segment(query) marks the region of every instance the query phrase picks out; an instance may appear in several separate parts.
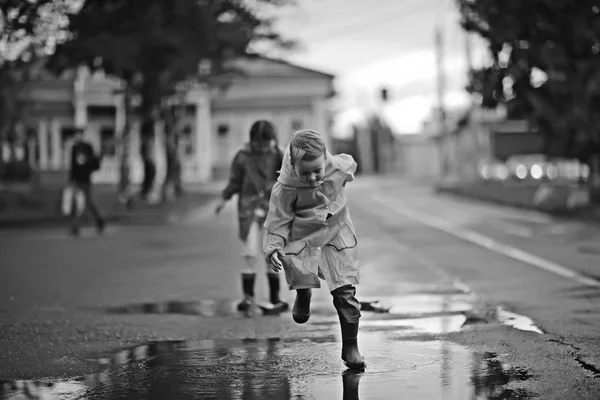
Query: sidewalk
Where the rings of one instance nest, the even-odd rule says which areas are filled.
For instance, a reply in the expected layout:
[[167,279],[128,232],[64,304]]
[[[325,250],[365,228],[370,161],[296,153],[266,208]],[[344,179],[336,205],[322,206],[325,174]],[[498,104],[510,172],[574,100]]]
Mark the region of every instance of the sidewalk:
[[[99,207],[108,222],[120,222],[132,224],[145,223],[159,223],[164,222],[173,214],[179,214],[208,202],[218,194],[218,188],[214,182],[205,186],[195,185],[191,187],[186,186],[184,196],[178,199],[173,199],[163,204],[149,204],[136,197],[132,208],[128,209],[125,204],[119,201],[118,194],[115,186],[99,184],[94,187],[94,196]],[[47,227],[65,224],[67,220],[60,212],[60,201],[61,189],[49,189],[40,192],[14,191],[15,192],[5,191],[0,194],[0,229],[31,228]],[[83,221],[88,221],[89,216],[85,216]]]
[[[558,196],[553,202],[553,207],[542,204],[534,204],[538,186],[509,185],[505,186],[492,182],[484,184],[462,184],[455,182],[449,183],[439,183],[433,186],[433,190],[438,194],[464,198],[490,204],[494,204],[517,209],[522,209],[545,213],[551,216],[567,220],[577,220],[585,222],[600,223],[600,205],[594,204],[573,209],[568,209],[559,201]],[[566,200],[562,198],[562,202]]]

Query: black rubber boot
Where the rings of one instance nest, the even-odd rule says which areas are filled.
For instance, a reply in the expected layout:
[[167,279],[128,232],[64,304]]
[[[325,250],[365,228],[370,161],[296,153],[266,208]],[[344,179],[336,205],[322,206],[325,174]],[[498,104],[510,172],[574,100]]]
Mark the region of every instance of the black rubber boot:
[[254,289],[256,274],[252,273],[242,273],[242,286],[244,298],[237,306],[238,311],[243,311],[248,312],[252,308],[254,300]]
[[331,292],[334,305],[338,313],[340,323],[342,340],[342,353],[341,358],[349,369],[354,369],[361,370],[365,368],[366,364],[363,357],[359,352],[357,338],[359,326],[360,310],[360,304],[355,296],[356,290],[354,286],[350,285],[346,285]]
[[278,274],[268,273],[267,275],[268,279],[270,294],[270,301],[274,308],[280,309],[282,311],[289,310],[289,305],[285,302],[281,301],[279,296],[280,290],[280,278]]
[[342,353],[341,358],[349,369],[354,369],[363,370],[366,366],[364,359],[360,353],[358,347],[357,338],[359,323],[357,322],[351,323],[343,321],[340,321],[342,336]]
[[296,298],[293,307],[292,314],[293,318],[296,323],[301,324],[305,323],[309,320],[310,316],[310,304],[312,293],[311,289],[297,289]]

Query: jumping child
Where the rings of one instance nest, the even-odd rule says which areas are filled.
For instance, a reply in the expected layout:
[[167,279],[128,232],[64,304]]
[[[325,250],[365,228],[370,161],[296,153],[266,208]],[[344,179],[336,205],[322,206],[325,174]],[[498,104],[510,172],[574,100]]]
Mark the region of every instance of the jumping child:
[[366,365],[357,345],[360,311],[360,305],[355,296],[356,292],[355,285],[359,283],[356,233],[350,215],[344,188],[347,182],[353,181],[357,165],[351,156],[346,154],[332,155],[327,151],[325,142],[319,134],[311,130],[301,130],[294,134],[285,152],[280,174],[272,190],[268,214],[265,223],[265,237],[263,241],[263,250],[274,271],[283,269],[290,290],[296,290],[296,297],[292,311],[293,320],[301,325],[309,320],[312,289],[321,287],[319,278],[325,280],[333,297],[333,302],[339,317],[342,339],[342,359],[349,369],[363,369]]

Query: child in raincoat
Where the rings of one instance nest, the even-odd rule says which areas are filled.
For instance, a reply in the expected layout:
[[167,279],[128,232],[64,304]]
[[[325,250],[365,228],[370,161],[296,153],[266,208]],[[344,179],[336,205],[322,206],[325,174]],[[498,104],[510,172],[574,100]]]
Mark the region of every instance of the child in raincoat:
[[[277,146],[275,127],[269,120],[258,120],[250,128],[250,141],[237,153],[232,162],[229,180],[226,187],[222,192],[222,202],[217,206],[216,213],[219,214],[225,204],[233,195],[238,194],[238,213],[239,237],[242,243],[242,255],[245,261],[241,269],[241,280],[244,297],[236,309],[252,315],[254,304],[254,290],[257,271],[262,269],[264,262],[262,254],[263,225],[269,205],[270,192],[277,179],[277,173],[281,165],[283,154]],[[269,269],[267,273],[270,294],[269,299],[274,308],[287,311],[288,305],[280,299],[280,278],[278,274]]]
[[333,297],[333,302],[339,317],[343,342],[342,358],[349,369],[362,369],[366,365],[358,349],[357,340],[360,314],[360,305],[355,296],[355,285],[359,283],[356,234],[347,205],[347,200],[344,188],[347,182],[353,181],[357,165],[351,156],[345,154],[333,155],[328,152],[323,138],[311,129],[295,132],[285,152],[280,174],[272,190],[268,213],[265,222],[265,236],[263,243],[265,256],[276,272],[284,269],[289,289],[297,292],[292,311],[293,319],[299,324],[307,322],[310,316],[311,289],[320,287],[320,279],[325,280]]

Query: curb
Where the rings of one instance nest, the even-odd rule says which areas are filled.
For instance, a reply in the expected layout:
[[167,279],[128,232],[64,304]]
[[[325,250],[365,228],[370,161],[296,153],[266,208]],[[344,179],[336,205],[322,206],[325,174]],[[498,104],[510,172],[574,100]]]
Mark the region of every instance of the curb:
[[434,185],[434,193],[447,194],[453,196],[476,200],[484,203],[501,205],[518,209],[540,212],[544,213],[550,216],[567,220],[579,220],[590,223],[600,224],[600,207],[587,207],[576,210],[569,211],[565,210],[550,210],[537,207],[533,205],[529,206],[520,204],[512,204],[508,202],[471,193],[468,193],[460,188],[453,187],[442,185]]

